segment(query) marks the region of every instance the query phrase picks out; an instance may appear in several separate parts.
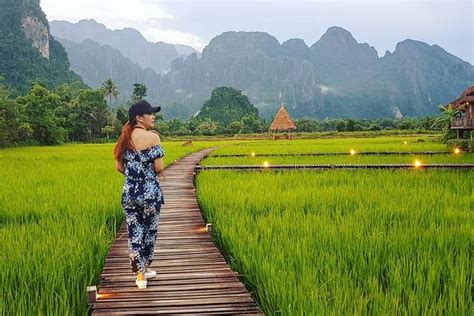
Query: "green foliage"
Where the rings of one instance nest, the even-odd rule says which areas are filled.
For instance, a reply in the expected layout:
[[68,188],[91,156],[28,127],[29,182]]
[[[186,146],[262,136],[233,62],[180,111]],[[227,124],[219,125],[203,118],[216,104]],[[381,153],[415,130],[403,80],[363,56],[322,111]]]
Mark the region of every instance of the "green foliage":
[[122,107],[121,107],[117,109],[116,115],[116,119],[123,125],[128,121],[128,111]]
[[416,129],[429,130],[435,118],[431,117],[417,118],[406,117],[402,119],[391,118],[369,119],[335,119],[325,118],[324,120],[312,119],[298,119],[294,121],[298,132],[313,132],[336,131],[341,132],[364,131],[397,130],[405,130]]
[[8,1],[2,0],[0,8],[0,53],[0,75],[4,76],[7,83],[11,86],[18,90],[19,94],[27,92],[35,81],[39,80],[45,84],[48,88],[53,88],[63,83],[81,82],[81,78],[76,74],[69,70],[69,62],[65,51],[61,44],[51,37],[49,39],[49,59],[44,58],[37,49],[32,47],[32,42],[26,38],[21,27],[21,18],[26,15],[30,15],[36,17],[48,28],[48,23],[38,3],[34,1]]
[[102,88],[103,91],[105,95],[107,95],[109,98],[109,106],[112,107],[112,96],[116,99],[119,94],[119,92],[113,80],[109,78],[103,83]]
[[[74,108],[81,125],[86,128],[83,132],[82,137],[78,140],[88,140],[101,137],[101,129],[107,125],[108,112],[106,102],[103,97],[102,90],[87,89],[82,91],[78,96],[78,97],[74,104]],[[84,138],[84,131],[86,131],[86,137]]]
[[230,87],[218,87],[212,91],[210,99],[204,102],[203,106],[197,118],[203,120],[211,120],[219,123],[225,126],[234,121],[240,121],[244,116],[253,114],[258,115],[258,110],[251,104],[246,96],[242,95],[241,91]]
[[57,144],[67,141],[96,141],[103,137],[118,137],[123,124],[113,116],[107,106],[102,90],[88,89],[82,89],[82,84],[62,85],[57,87],[54,91],[50,91],[40,84],[35,84],[27,95],[14,99],[10,97],[11,92],[5,87],[0,85],[0,146],[5,147],[23,144]]
[[431,126],[431,128],[436,128],[444,131],[444,135],[440,138],[443,143],[447,143],[451,139],[453,139],[456,135],[456,133],[450,129],[451,123],[456,115],[460,113],[461,107],[454,109],[452,105],[448,104],[447,106],[440,105],[439,108],[441,112],[439,116],[435,120]]
[[210,120],[206,120],[204,121],[198,125],[197,129],[197,133],[201,135],[209,136],[212,135],[216,135],[217,133],[218,125],[217,123]]
[[11,146],[17,143],[19,143],[31,138],[33,134],[33,130],[30,123],[26,119],[25,107],[19,104],[13,100],[8,98],[9,91],[4,87],[0,86],[0,147],[4,147]]
[[448,139],[446,143],[451,149],[458,148],[466,152],[474,152],[474,140],[470,139]]
[[67,140],[67,132],[61,125],[61,121],[58,117],[55,112],[59,108],[61,100],[58,95],[52,93],[45,88],[37,84],[35,84],[27,96],[17,98],[17,102],[20,106],[24,107],[27,123],[31,126],[33,139],[44,145],[58,144]]
[[136,83],[132,86],[134,86],[133,91],[131,98],[132,98],[132,102],[136,102],[144,98],[147,94],[147,88],[145,84],[140,83]]

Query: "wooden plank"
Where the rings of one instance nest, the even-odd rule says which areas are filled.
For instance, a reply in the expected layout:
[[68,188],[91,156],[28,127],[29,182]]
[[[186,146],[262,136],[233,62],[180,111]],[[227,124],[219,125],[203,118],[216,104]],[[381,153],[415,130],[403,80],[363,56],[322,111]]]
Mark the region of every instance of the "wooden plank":
[[[209,280],[210,282],[205,282],[193,283],[191,284],[182,282],[173,284],[164,284],[163,282],[155,286],[148,288],[147,286],[146,292],[155,292],[178,291],[194,290],[217,289],[221,289],[244,288],[243,284],[238,280],[234,280],[220,279],[218,280]],[[133,283],[127,282],[129,283],[123,284],[124,283],[111,284],[111,286],[100,287],[98,293],[105,294],[115,293],[122,292],[139,293],[143,293],[145,291],[138,289]]]
[[172,307],[181,306],[191,306],[212,304],[216,304],[243,303],[253,303],[253,300],[247,292],[245,295],[235,294],[230,294],[222,297],[216,298],[196,298],[191,300],[189,299],[164,299],[142,300],[136,300],[132,302],[126,301],[108,302],[107,300],[95,302],[94,306],[96,308],[116,308],[133,307],[138,305],[142,307],[159,307],[174,306]]
[[[141,313],[156,314],[183,314],[190,313],[194,315],[198,313],[217,313],[221,314],[226,313],[236,314],[249,312],[256,313],[256,307],[251,304],[245,303],[234,303],[232,304],[224,304],[214,305],[210,304],[190,307],[189,306],[175,307],[162,307],[159,309],[151,309],[147,307],[136,306],[132,309],[128,308],[105,308],[98,310],[98,312],[119,314],[132,314],[135,312]],[[101,314],[104,315],[111,315],[109,314]]]

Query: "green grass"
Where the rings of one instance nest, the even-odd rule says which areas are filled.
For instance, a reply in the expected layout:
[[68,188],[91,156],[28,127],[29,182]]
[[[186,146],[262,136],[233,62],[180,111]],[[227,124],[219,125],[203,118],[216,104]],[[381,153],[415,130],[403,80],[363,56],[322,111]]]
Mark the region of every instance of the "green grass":
[[271,140],[248,141],[232,146],[227,146],[220,148],[212,153],[212,155],[219,154],[246,154],[250,155],[253,152],[257,154],[282,153],[302,153],[325,152],[349,152],[352,148],[358,152],[369,151],[394,151],[398,152],[403,151],[448,151],[447,145],[441,144],[437,141],[438,137],[432,136],[391,136],[388,137],[342,138],[320,139]]
[[356,155],[352,156],[348,155],[308,156],[283,156],[229,157],[213,157],[205,158],[200,165],[262,165],[266,160],[270,165],[289,164],[413,164],[416,159],[425,164],[431,164],[448,163],[457,164],[474,163],[474,154],[465,154],[457,155],[453,154],[431,155]]
[[301,315],[345,315],[358,314],[389,315],[404,314],[417,315],[424,314],[467,315],[472,312],[473,256],[474,199],[473,195],[474,171],[443,171],[439,170],[407,171],[366,170],[358,171],[334,170],[330,171],[250,172],[220,171],[203,171],[197,177],[199,203],[204,210],[207,222],[213,223],[216,240],[235,270],[239,271],[246,283],[255,290],[258,302],[266,314]]
[[[328,314],[379,312],[466,314],[472,307],[467,293],[472,280],[472,255],[472,172],[441,171],[413,172],[353,171],[265,173],[206,172],[199,176],[199,197],[220,237],[219,244],[227,253],[234,267],[246,275],[246,281],[257,288],[258,299],[265,311],[270,314],[279,310],[286,314]],[[98,284],[105,257],[123,217],[120,201],[123,178],[114,168],[112,153],[113,144],[17,148],[0,150],[0,241],[1,245],[0,282],[2,288],[0,314],[34,315],[39,314],[68,315],[84,315],[88,313],[86,286]],[[182,142],[164,142],[166,166],[189,152],[216,145],[222,146],[216,153],[258,153],[347,151],[353,148],[359,151],[397,151],[446,150],[446,146],[435,143],[433,136],[404,136],[396,137],[271,141],[224,140],[209,142],[193,141],[193,147],[181,147]]]
[[[40,314],[69,315],[86,315],[88,310],[86,295],[86,286],[99,284],[99,278],[108,249],[115,238],[116,230],[124,218],[120,204],[123,176],[116,171],[112,153],[113,144],[96,145],[71,145],[52,147],[30,147],[0,150],[0,179],[0,242],[1,246],[0,281],[2,290],[0,308],[0,314],[11,315],[36,315]],[[181,147],[182,142],[170,143],[163,143],[166,152],[165,161],[166,165],[189,152],[212,146],[211,142],[195,142],[192,147]]]

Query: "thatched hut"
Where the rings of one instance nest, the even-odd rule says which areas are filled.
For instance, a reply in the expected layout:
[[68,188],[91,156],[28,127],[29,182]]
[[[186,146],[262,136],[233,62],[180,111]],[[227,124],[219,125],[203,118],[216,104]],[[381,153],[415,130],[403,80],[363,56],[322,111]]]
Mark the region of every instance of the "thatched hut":
[[458,137],[463,137],[463,133],[466,131],[470,131],[474,130],[474,85],[465,90],[461,96],[461,97],[451,102],[453,109],[458,109],[459,111],[456,115],[451,123],[450,128],[456,130]]
[[274,134],[272,139],[277,139],[282,138],[291,139],[291,132],[296,129],[296,126],[288,113],[282,103],[272,122],[270,127],[270,131],[275,133],[282,132],[285,134],[281,135]]

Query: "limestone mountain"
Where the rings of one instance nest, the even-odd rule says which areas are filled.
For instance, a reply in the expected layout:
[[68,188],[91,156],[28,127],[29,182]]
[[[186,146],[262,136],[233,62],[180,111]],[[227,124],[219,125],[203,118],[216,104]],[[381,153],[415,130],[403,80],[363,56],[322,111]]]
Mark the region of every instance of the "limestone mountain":
[[171,61],[176,58],[196,52],[193,48],[185,45],[175,45],[162,42],[153,43],[149,42],[142,36],[140,32],[132,28],[127,28],[120,30],[113,30],[107,29],[104,25],[92,20],[82,20],[76,23],[72,23],[64,21],[54,21],[50,22],[52,34],[56,37],[68,40],[73,42],[80,43],[87,39],[91,39],[102,45],[108,45],[120,51],[122,54],[133,62],[138,64],[143,68],[150,68],[154,70],[158,73],[165,73],[170,70]]
[[450,54],[438,46],[411,40],[400,42],[394,51],[380,58],[374,48],[365,43],[358,43],[348,30],[338,27],[332,27],[315,43],[309,47],[300,39],[291,39],[281,44],[271,35],[261,32],[226,32],[212,39],[199,58],[193,54],[186,59],[177,59],[172,62],[171,71],[164,76],[159,87],[159,94],[163,104],[172,103],[177,107],[189,108],[188,117],[197,111],[215,86],[229,86],[241,90],[258,109],[261,114],[268,118],[275,114],[281,101],[285,103],[290,114],[294,117],[347,117],[368,118],[394,116],[416,116],[433,115],[438,113],[437,105],[446,103],[455,98],[468,86],[474,82],[474,66]]
[[4,77],[7,84],[16,89],[21,93],[29,89],[34,81],[40,81],[52,89],[61,83],[81,81],[80,77],[69,70],[69,63],[67,55],[63,47],[50,34],[48,22],[38,0],[0,0],[0,76]]
[[242,91],[264,116],[270,116],[274,114],[273,109],[274,103],[280,92],[294,101],[295,109],[297,104],[310,105],[313,96],[316,92],[317,74],[316,67],[309,61],[283,54],[280,43],[272,36],[262,32],[226,32],[212,39],[199,58],[195,55],[191,55],[186,59],[177,59],[173,61],[171,71],[164,76],[159,88],[159,94],[164,104],[172,102],[177,106],[187,106],[190,110],[187,115],[192,115],[199,110],[203,102],[215,87],[222,86],[234,87]]
[[113,48],[108,45],[102,45],[90,39],[86,39],[81,43],[76,43],[63,39],[58,38],[66,50],[71,62],[71,69],[81,76],[86,84],[95,88],[101,87],[104,81],[110,78],[114,81],[120,93],[116,100],[113,99],[112,105],[129,101],[133,91],[133,84],[138,83],[144,83],[147,87],[147,97],[153,100],[157,100],[157,90],[160,80],[160,76],[153,70],[149,68],[144,69],[137,64],[132,62],[127,58],[123,56],[119,50]]

